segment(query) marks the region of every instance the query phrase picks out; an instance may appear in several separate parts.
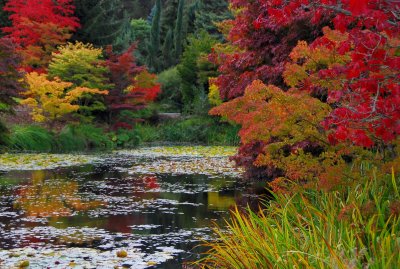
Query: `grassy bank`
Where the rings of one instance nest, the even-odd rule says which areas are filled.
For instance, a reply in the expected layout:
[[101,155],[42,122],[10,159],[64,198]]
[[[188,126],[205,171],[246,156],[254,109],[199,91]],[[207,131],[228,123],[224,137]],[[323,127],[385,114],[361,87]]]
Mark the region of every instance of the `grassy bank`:
[[65,126],[58,132],[51,131],[39,125],[15,125],[10,127],[7,135],[3,135],[3,150],[21,152],[63,152],[86,151],[90,150],[97,151],[102,151],[120,148],[132,148],[151,143],[155,144],[170,143],[185,143],[207,145],[238,145],[237,127],[224,123],[220,123],[211,118],[204,117],[179,120],[172,120],[157,124],[140,123],[130,130],[122,129],[111,131],[88,124],[76,125],[71,124]]
[[398,187],[400,179],[395,177],[394,173],[380,178],[376,176],[365,178],[364,182],[332,192],[325,192],[314,190],[301,190],[293,195],[276,194],[274,200],[267,205],[267,209],[256,213],[249,210],[244,214],[235,209],[232,213],[231,219],[227,222],[228,228],[215,229],[218,236],[218,240],[206,245],[211,248],[205,258],[197,263],[202,268],[336,268],[397,268],[400,264],[400,196]]

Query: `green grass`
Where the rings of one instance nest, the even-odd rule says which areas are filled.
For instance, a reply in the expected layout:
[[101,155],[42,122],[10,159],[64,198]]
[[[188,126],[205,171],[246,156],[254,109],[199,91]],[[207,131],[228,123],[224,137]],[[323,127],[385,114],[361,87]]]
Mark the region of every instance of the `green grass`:
[[227,229],[218,227],[215,231],[218,236],[217,241],[204,244],[210,248],[206,257],[195,264],[203,268],[241,268],[245,269],[268,268],[369,268],[383,269],[400,268],[400,196],[398,188],[399,180],[394,174],[381,178],[374,177],[354,186],[336,192],[324,192],[313,190],[304,190],[292,196],[275,194],[275,199],[269,203],[266,209],[256,213],[248,209],[245,215],[237,209],[232,212],[231,220],[227,221]]
[[10,142],[10,147],[12,150],[21,151],[44,152],[51,152],[55,148],[56,144],[53,134],[45,129],[41,127],[32,125],[26,126],[16,126],[11,127]]
[[239,139],[237,135],[239,129],[237,126],[233,126],[226,123],[221,123],[209,117],[196,117],[183,120],[172,120],[161,124],[155,125],[142,124],[135,127],[135,130],[142,142],[163,142],[186,143],[209,145],[239,145]]
[[113,148],[113,143],[108,135],[103,130],[92,125],[68,125],[63,128],[60,133],[55,134],[42,127],[34,125],[20,126],[15,125],[11,129],[8,146],[10,150],[21,152],[68,152],[94,150],[107,150]]

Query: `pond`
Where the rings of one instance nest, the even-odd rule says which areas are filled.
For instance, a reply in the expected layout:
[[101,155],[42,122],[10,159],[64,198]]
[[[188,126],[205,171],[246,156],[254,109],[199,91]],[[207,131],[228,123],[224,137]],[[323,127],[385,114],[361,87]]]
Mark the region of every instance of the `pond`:
[[228,217],[228,212],[238,199],[251,195],[249,187],[240,181],[241,171],[234,168],[227,156],[234,154],[235,148],[223,147],[157,147],[128,151],[121,151],[103,155],[0,154],[0,268],[14,268],[29,262],[32,268],[182,268],[183,263],[197,258],[204,249],[194,248],[203,240],[208,240],[213,237],[212,228],[215,224],[224,225],[223,219]]

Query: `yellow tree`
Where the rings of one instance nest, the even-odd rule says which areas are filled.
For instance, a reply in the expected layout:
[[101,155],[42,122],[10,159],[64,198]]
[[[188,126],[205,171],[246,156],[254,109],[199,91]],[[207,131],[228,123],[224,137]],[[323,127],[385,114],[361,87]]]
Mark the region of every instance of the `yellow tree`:
[[53,80],[48,80],[45,74],[40,74],[33,72],[26,75],[26,79],[29,87],[27,91],[23,93],[27,98],[20,102],[32,108],[31,114],[34,121],[39,122],[53,122],[60,119],[66,115],[76,111],[81,107],[76,102],[85,94],[97,94],[104,95],[108,94],[108,91],[84,87],[73,87],[73,83],[69,82],[64,82],[57,78]]

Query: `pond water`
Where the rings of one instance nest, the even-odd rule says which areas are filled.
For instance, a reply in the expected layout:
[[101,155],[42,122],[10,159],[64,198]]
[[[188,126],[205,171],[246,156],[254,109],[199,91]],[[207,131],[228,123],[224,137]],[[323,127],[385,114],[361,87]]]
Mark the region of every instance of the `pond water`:
[[[238,199],[251,195],[248,191],[249,187],[240,181],[241,171],[234,169],[227,156],[233,154],[234,148],[183,147],[178,149],[174,148],[154,148],[132,151],[123,151],[101,156],[10,154],[0,156],[0,268],[16,268],[28,260],[31,268],[181,268],[183,263],[197,258],[204,249],[194,248],[203,240],[208,240],[213,237],[212,228],[215,224],[224,225],[223,219],[228,217],[228,211]],[[122,255],[127,257],[118,257],[117,252]]]

